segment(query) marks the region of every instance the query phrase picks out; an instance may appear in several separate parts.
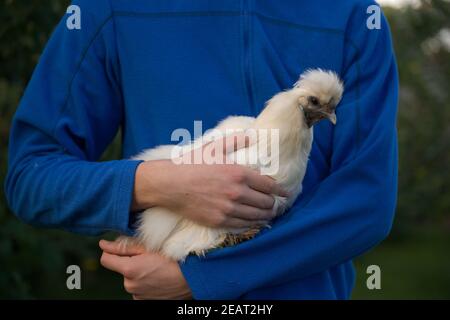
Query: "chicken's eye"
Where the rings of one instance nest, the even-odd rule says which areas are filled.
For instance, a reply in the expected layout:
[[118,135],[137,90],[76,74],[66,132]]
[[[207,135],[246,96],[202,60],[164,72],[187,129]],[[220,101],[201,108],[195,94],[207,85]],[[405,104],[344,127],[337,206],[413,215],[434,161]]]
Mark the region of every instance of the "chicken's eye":
[[319,105],[319,101],[317,97],[311,96],[309,96],[308,99],[310,104],[315,105],[313,106],[317,106]]

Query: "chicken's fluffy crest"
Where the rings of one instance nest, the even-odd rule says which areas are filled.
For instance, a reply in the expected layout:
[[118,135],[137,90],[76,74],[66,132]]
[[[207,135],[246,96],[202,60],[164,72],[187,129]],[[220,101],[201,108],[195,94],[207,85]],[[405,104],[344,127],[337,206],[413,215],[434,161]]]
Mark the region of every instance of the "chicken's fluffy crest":
[[301,87],[307,90],[311,90],[315,92],[325,93],[336,98],[341,99],[344,89],[344,85],[340,78],[335,72],[318,68],[319,69],[308,69],[300,75],[299,79],[294,85],[294,87]]

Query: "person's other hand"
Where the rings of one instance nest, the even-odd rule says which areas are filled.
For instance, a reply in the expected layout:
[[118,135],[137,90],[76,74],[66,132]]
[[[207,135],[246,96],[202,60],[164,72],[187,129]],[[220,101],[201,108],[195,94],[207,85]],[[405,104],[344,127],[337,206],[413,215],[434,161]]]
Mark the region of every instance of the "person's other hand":
[[124,287],[126,291],[132,295],[134,299],[140,300],[145,299],[190,299],[192,296],[190,289],[180,270],[178,263],[162,256],[160,254],[147,252],[144,248],[135,244],[130,244],[126,246],[122,246],[118,243],[101,240],[99,245],[103,252],[101,259],[101,264],[106,268],[121,274],[124,278]]
[[[176,164],[170,160],[146,161],[139,165],[136,173],[133,209],[144,209],[155,206],[163,207],[168,209],[200,224],[211,227],[242,228],[265,224],[277,215],[273,209],[274,201],[272,194],[286,197],[288,194],[272,178],[261,175],[256,171],[246,167],[234,164]],[[230,143],[229,137],[223,144],[225,150],[230,150],[229,144],[240,142],[233,137]]]

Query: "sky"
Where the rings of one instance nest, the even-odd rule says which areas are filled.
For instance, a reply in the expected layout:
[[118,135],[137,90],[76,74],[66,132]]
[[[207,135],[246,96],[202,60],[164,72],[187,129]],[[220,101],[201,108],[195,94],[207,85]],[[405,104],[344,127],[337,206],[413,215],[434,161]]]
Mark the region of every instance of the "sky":
[[400,7],[409,4],[416,4],[419,2],[416,0],[377,0],[378,3],[383,6],[386,5],[397,7]]

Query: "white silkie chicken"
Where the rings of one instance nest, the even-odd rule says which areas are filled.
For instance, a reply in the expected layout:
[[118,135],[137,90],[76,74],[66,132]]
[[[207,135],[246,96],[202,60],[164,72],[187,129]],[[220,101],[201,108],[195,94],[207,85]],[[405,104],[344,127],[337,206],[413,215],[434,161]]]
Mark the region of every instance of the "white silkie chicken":
[[[323,119],[329,119],[334,125],[336,121],[335,109],[343,94],[343,84],[334,72],[315,69],[303,73],[292,89],[278,93],[267,102],[265,108],[256,118],[239,116],[231,116],[220,122],[215,129],[225,134],[229,134],[231,130],[242,130],[269,131],[275,129],[278,134],[278,139],[274,139],[270,134],[255,134],[249,146],[238,150],[227,155],[236,163],[258,169],[272,165],[277,160],[276,171],[266,174],[276,180],[279,185],[289,192],[290,196],[286,198],[275,196],[274,210],[279,214],[284,213],[293,203],[302,190],[302,182],[306,169],[313,138],[313,125]],[[201,255],[210,249],[234,242],[228,240],[243,234],[249,234],[249,230],[234,230],[202,226],[162,207],[153,207],[142,212],[138,225],[136,238],[128,238],[122,237],[119,241],[126,245],[128,241],[137,241],[149,251],[155,251],[175,260],[184,260],[189,253]],[[149,160],[174,159],[174,145],[166,145],[142,152],[134,159]],[[257,148],[266,145],[269,161],[251,161],[252,156],[259,157],[261,151]],[[212,139],[206,134],[191,144],[188,151]],[[254,230],[250,230],[251,235],[255,234]]]

